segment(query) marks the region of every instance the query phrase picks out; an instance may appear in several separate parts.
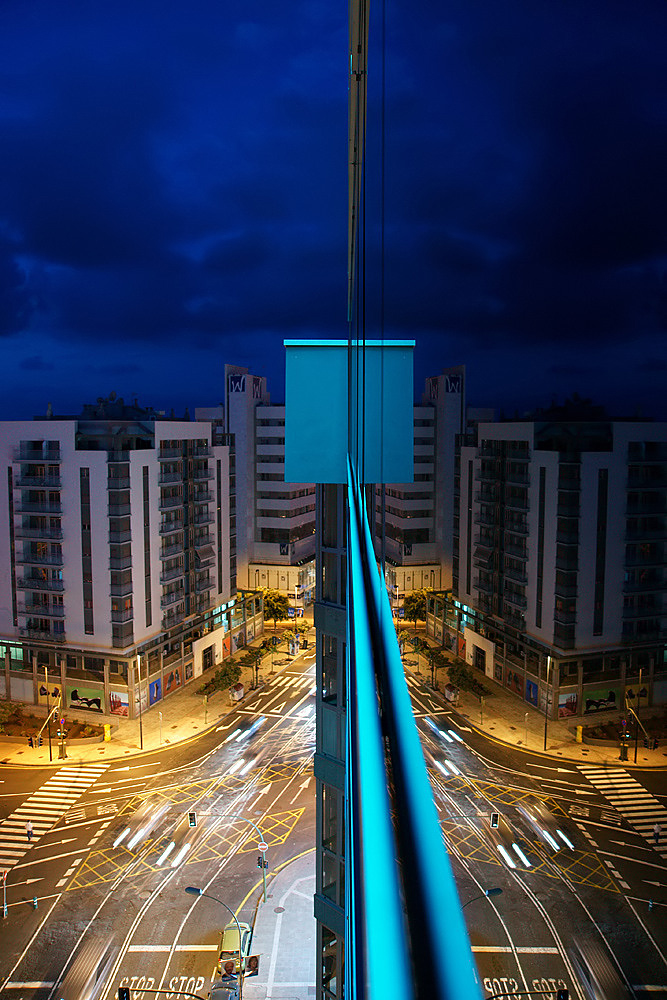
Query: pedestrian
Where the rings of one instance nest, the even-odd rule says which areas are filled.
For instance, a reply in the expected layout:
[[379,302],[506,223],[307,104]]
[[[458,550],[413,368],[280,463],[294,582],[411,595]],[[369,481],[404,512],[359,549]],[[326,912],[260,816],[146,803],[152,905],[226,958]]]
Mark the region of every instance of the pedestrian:
[[31,841],[33,836],[33,827],[32,823],[29,819],[26,824],[26,832],[28,841]]
[[661,824],[657,821],[653,829],[654,842],[657,846],[659,844],[662,830]]

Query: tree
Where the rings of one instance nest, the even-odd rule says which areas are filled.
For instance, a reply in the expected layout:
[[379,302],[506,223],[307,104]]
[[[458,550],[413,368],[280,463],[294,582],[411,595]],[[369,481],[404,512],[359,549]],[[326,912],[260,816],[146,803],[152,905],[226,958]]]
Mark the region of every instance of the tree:
[[266,650],[262,648],[250,646],[246,648],[244,655],[236,662],[242,667],[248,667],[254,670],[254,686],[258,687],[258,681],[259,667],[262,659],[265,654]]
[[403,605],[404,613],[405,617],[414,622],[415,628],[415,632],[417,627],[417,619],[426,620],[426,590],[422,589],[406,593],[404,598]]
[[450,683],[454,684],[462,690],[469,691],[479,697],[485,696],[490,694],[490,689],[480,681],[476,677],[471,669],[462,660],[458,659],[452,663],[449,663],[449,667],[448,671]]
[[264,607],[264,617],[274,621],[274,633],[276,630],[276,622],[279,620],[286,620],[289,616],[288,612],[290,607],[288,598],[286,594],[280,591],[273,589],[266,589],[262,591]]
[[215,672],[215,674],[203,685],[199,688],[199,693],[205,695],[209,695],[218,690],[224,690],[230,688],[239,681],[241,674],[241,668],[236,663],[228,662]]

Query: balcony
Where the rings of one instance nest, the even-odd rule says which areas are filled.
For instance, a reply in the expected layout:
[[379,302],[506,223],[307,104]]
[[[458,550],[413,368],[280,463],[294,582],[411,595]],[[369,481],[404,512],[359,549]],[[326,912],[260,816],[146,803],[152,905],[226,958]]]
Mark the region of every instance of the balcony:
[[39,502],[21,499],[16,499],[14,503],[14,511],[18,513],[30,513],[52,515],[62,515],[62,506],[60,502]]
[[184,477],[182,471],[178,472],[161,473],[158,479],[159,486],[169,485],[171,484],[182,483]]
[[513,607],[525,610],[527,607],[527,602],[526,597],[518,593],[511,591],[503,591],[503,600]]
[[125,463],[130,461],[130,452],[127,450],[113,450],[113,449],[107,452],[107,463]]
[[47,629],[38,629],[31,627],[20,627],[19,634],[24,638],[28,638],[40,642],[51,642],[64,643],[66,639],[66,632],[53,632]]
[[111,623],[116,624],[125,623],[133,620],[134,616],[134,612],[133,607],[129,609],[115,610],[111,609]]
[[644,618],[652,620],[667,616],[667,609],[657,604],[655,605],[648,605],[633,607],[624,607],[622,614],[623,619],[633,619]]
[[163,615],[161,628],[164,630],[168,630],[180,624],[185,619],[185,611],[183,610],[176,612],[170,612],[169,614]]
[[213,546],[213,537],[209,534],[199,536],[194,539],[194,545],[195,549],[200,549],[209,546]]
[[179,459],[183,459],[183,449],[179,447],[180,448],[160,448],[158,455],[158,460],[161,461]]
[[201,504],[208,503],[215,500],[215,494],[210,490],[202,490],[195,493],[191,498],[191,502],[195,504]]
[[514,495],[506,495],[504,502],[506,508],[523,511],[528,511],[529,507],[528,499],[524,496],[522,497]]
[[527,560],[528,558],[528,552],[525,545],[518,545],[507,541],[504,546],[504,551],[516,558]]
[[126,490],[130,488],[130,479],[129,478],[109,478],[107,481],[108,491],[120,490]]
[[494,594],[494,587],[491,581],[488,581],[482,578],[476,577],[473,582],[473,587],[476,589],[488,594]]
[[60,541],[63,537],[63,533],[61,528],[52,528],[48,527],[38,528],[30,528],[19,525],[14,527],[14,535],[16,538],[37,539]]
[[17,589],[25,589],[33,591],[56,592],[63,592],[65,588],[62,580],[58,579],[41,579],[33,577],[25,577],[23,578],[17,578],[16,583]]
[[191,523],[197,526],[207,525],[213,523],[214,519],[213,515],[209,513],[198,515],[192,519]]
[[509,567],[505,567],[503,572],[505,577],[521,585],[526,585],[528,581],[525,571]]
[[14,488],[29,489],[60,489],[62,485],[62,481],[60,475],[44,475],[40,476],[30,475],[19,475],[14,480],[13,484]]
[[65,610],[63,606],[27,604],[17,606],[17,611],[19,615],[35,617],[36,618],[56,618],[60,619],[65,617]]
[[212,453],[210,446],[206,445],[201,445],[193,448],[189,455],[195,458],[206,458],[210,457]]
[[182,519],[177,521],[171,521],[162,523],[159,528],[159,534],[163,536],[171,534],[183,530],[184,526]]
[[109,544],[123,544],[131,541],[131,533],[130,529],[125,531],[109,531]]
[[159,501],[159,510],[182,507],[186,504],[182,495],[177,496],[171,496],[161,497]]
[[18,462],[27,462],[35,464],[52,463],[57,463],[61,461],[61,455],[59,446],[36,450],[23,446],[13,450],[13,461]]
[[162,547],[159,554],[161,560],[165,560],[181,553],[184,551],[184,544],[182,540]]
[[203,481],[212,479],[214,475],[213,471],[210,469],[194,469],[190,478],[194,481]]
[[159,579],[161,584],[166,584],[171,581],[181,578],[186,574],[186,570],[185,566],[181,565],[165,571],[161,573]]
[[214,588],[215,586],[215,579],[208,579],[204,581],[197,581],[195,585],[195,592],[198,594],[204,593]]
[[38,565],[63,566],[63,554],[49,553],[44,555],[33,553],[27,553],[16,553],[15,560],[17,564],[30,565]]
[[185,599],[185,592],[184,588],[179,590],[162,595],[160,602],[161,608],[165,608]]
[[111,584],[109,593],[111,597],[130,597],[133,593],[133,585],[132,580],[126,581],[128,582],[117,584]]
[[474,523],[485,526],[493,527],[498,525],[498,520],[494,512],[484,511],[480,511],[474,515]]
[[124,556],[120,557],[116,556],[112,556],[109,560],[109,568],[113,570],[120,570],[130,568],[132,567],[132,556]]
[[504,531],[508,533],[524,535],[528,535],[528,526],[524,523],[513,521],[507,521],[504,525]]
[[129,516],[131,513],[131,505],[127,503],[125,504],[119,504],[109,505],[108,510],[108,515],[110,518],[114,517],[116,518]]

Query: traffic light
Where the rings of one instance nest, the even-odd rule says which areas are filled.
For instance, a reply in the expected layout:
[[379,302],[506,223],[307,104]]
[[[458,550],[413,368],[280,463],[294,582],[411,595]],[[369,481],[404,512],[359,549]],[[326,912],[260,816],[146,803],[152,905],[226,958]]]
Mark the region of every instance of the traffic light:
[[568,989],[561,989],[557,991],[557,1000],[568,1000],[569,994]]
[[32,735],[28,737],[28,743],[29,747],[33,748],[34,746],[34,740]]
[[499,814],[495,812],[491,814],[491,828],[497,829],[499,826]]
[[649,747],[649,741],[648,737],[645,737],[643,741],[644,748],[648,749]]
[[38,746],[41,747],[43,743],[43,738],[40,734],[38,737]]
[[257,860],[257,865],[256,865],[258,869],[268,869],[269,865],[268,861],[264,860],[261,855],[258,855]]
[[130,989],[126,987],[118,987],[118,1000],[130,1000]]
[[653,750],[657,750],[659,745],[658,740],[657,738],[654,738],[652,742],[652,748]]
[[189,827],[196,827],[197,823],[196,817],[196,813],[191,811],[188,815]]

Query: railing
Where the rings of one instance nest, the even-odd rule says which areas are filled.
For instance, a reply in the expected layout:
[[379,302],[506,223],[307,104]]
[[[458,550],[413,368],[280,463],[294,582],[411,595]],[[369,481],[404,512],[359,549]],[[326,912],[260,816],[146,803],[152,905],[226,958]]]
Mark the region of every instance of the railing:
[[391,995],[406,998],[428,997],[437,1000],[479,997],[471,949],[428,778],[399,653],[386,587],[378,572],[361,492],[350,461],[348,479],[348,691],[346,773],[347,797],[346,830],[346,995],[357,998],[386,996],[389,984]]

